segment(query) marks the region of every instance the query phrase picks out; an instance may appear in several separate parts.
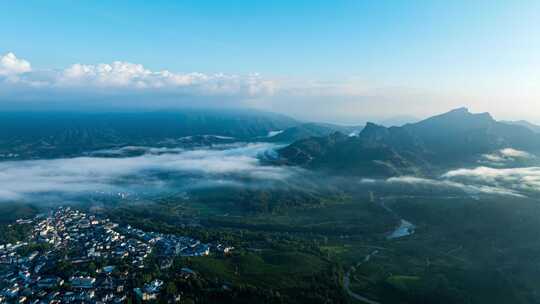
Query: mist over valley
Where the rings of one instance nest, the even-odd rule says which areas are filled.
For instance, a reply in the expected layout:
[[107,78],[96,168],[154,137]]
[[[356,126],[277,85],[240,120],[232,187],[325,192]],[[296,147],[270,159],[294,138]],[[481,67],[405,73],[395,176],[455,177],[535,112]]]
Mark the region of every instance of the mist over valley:
[[439,1],[281,1],[122,1],[10,0],[0,10],[0,304],[540,304],[540,1]]

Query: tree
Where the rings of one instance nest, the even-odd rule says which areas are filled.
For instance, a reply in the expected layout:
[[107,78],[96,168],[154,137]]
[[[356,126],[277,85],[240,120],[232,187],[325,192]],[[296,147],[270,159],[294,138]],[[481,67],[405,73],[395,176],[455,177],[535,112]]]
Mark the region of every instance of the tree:
[[94,262],[90,262],[88,266],[88,269],[90,273],[95,273],[96,269],[96,264]]
[[171,296],[175,296],[177,292],[177,288],[175,283],[174,282],[170,282],[167,284],[166,291],[167,295]]

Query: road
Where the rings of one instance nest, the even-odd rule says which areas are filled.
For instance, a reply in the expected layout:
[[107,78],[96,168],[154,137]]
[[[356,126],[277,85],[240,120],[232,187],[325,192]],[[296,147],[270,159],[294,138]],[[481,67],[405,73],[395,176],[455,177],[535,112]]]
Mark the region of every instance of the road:
[[[353,292],[350,288],[350,278],[351,274],[355,269],[361,265],[370,261],[371,257],[377,254],[379,250],[376,250],[365,256],[364,260],[360,261],[356,265],[351,267],[345,275],[343,281],[344,290],[346,291],[349,296],[363,303],[370,304],[380,304],[380,302],[375,301],[368,298],[359,294]],[[390,238],[398,238],[410,235],[410,234],[414,233],[414,225],[411,223],[404,220],[392,209],[385,204],[385,199],[388,199],[388,197],[383,197],[379,199],[379,205],[388,212],[394,215],[400,221],[400,225],[394,231],[389,234]],[[400,229],[406,229],[406,233],[399,233],[394,237],[392,237],[397,230],[399,232]],[[370,192],[371,201],[375,203],[376,199],[373,193],[374,192]]]
[[368,299],[368,298],[359,294],[353,292],[350,288],[350,278],[351,272],[355,270],[355,267],[358,267],[363,264],[369,262],[372,256],[378,253],[378,251],[376,250],[370,253],[371,254],[366,255],[363,261],[357,263],[356,266],[351,266],[351,267],[344,277],[343,284],[345,290],[349,296],[363,303],[370,304],[380,304],[380,302]]

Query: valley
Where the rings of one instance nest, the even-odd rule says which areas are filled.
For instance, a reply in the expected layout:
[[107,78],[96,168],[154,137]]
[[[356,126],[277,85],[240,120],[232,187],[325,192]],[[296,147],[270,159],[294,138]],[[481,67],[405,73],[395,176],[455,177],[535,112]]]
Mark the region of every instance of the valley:
[[[203,256],[180,256],[172,258],[173,268],[159,269],[161,261],[151,256],[144,268],[148,274],[136,280],[139,287],[157,280],[168,287],[155,295],[158,302],[166,302],[178,296],[187,302],[210,303],[218,297],[223,304],[264,299],[264,303],[481,303],[533,303],[538,302],[536,281],[540,268],[523,266],[523,260],[535,265],[540,248],[537,219],[540,214],[536,141],[523,142],[521,138],[533,136],[527,128],[511,126],[507,131],[488,115],[477,115],[461,109],[412,125],[388,128],[369,124],[360,132],[348,135],[337,133],[334,126],[296,126],[268,137],[261,135],[243,140],[227,135],[190,134],[174,139],[170,138],[146,145],[127,145],[115,141],[72,155],[59,145],[42,156],[1,161],[0,244],[24,241],[29,232],[14,221],[28,219],[62,205],[147,233],[190,236],[204,244],[225,244],[233,250],[225,255],[215,251]],[[429,130],[437,129],[456,146],[466,145],[460,138],[467,138],[468,149],[442,159],[438,156],[449,148],[438,145],[432,135],[424,133],[423,125],[429,125]],[[472,147],[471,143],[492,133],[494,129],[501,128],[501,136]],[[469,126],[453,133],[448,130],[455,120],[468,120]],[[289,134],[308,137],[288,142],[277,142],[271,138]],[[100,277],[94,268],[81,268],[80,276]],[[177,275],[184,267],[195,274],[180,280]],[[126,293],[125,297],[137,302],[137,293]],[[259,133],[270,134],[271,128]]]
[[451,1],[330,0],[211,1],[132,1],[4,0],[0,10],[0,304],[540,304],[540,32],[540,1],[455,0]]

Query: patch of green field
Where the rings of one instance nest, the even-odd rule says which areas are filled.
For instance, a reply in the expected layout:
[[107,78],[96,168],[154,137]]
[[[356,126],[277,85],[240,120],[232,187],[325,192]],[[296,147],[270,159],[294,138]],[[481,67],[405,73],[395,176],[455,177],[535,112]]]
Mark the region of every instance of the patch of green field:
[[23,218],[30,218],[34,216],[39,213],[39,209],[36,206],[22,203],[12,203],[6,202],[1,204],[0,205],[0,224],[11,223],[18,219]]
[[378,206],[372,203],[360,201],[350,201],[326,205],[314,208],[291,208],[279,214],[258,214],[247,216],[229,216],[213,217],[207,221],[209,225],[216,226],[273,232],[306,233],[330,236],[376,236],[380,237],[395,226],[396,220],[393,216]]
[[333,246],[329,245],[331,246],[321,246],[321,250],[325,251],[326,252],[331,256],[339,256],[343,255],[349,250],[350,246],[346,245],[337,245]]
[[212,257],[196,257],[191,259],[191,267],[197,271],[203,276],[212,280],[217,278],[226,281],[233,283],[238,283],[240,280],[239,276],[235,273],[235,269],[229,260],[220,258]]
[[236,284],[248,284],[273,288],[288,288],[303,283],[303,278],[309,277],[323,271],[327,263],[323,260],[315,256],[307,254],[295,252],[281,252],[269,251],[261,254],[261,255],[250,253],[229,257],[199,257],[191,259],[191,267],[206,277],[211,278],[216,278]]
[[323,261],[318,257],[311,255],[298,252],[271,252],[263,254],[264,261],[278,268],[281,272],[294,274],[307,275],[311,274],[316,273],[322,270],[324,261]]
[[418,288],[420,281],[420,277],[416,276],[396,275],[392,275],[386,279],[386,283],[387,283],[394,288],[406,292],[413,289]]

